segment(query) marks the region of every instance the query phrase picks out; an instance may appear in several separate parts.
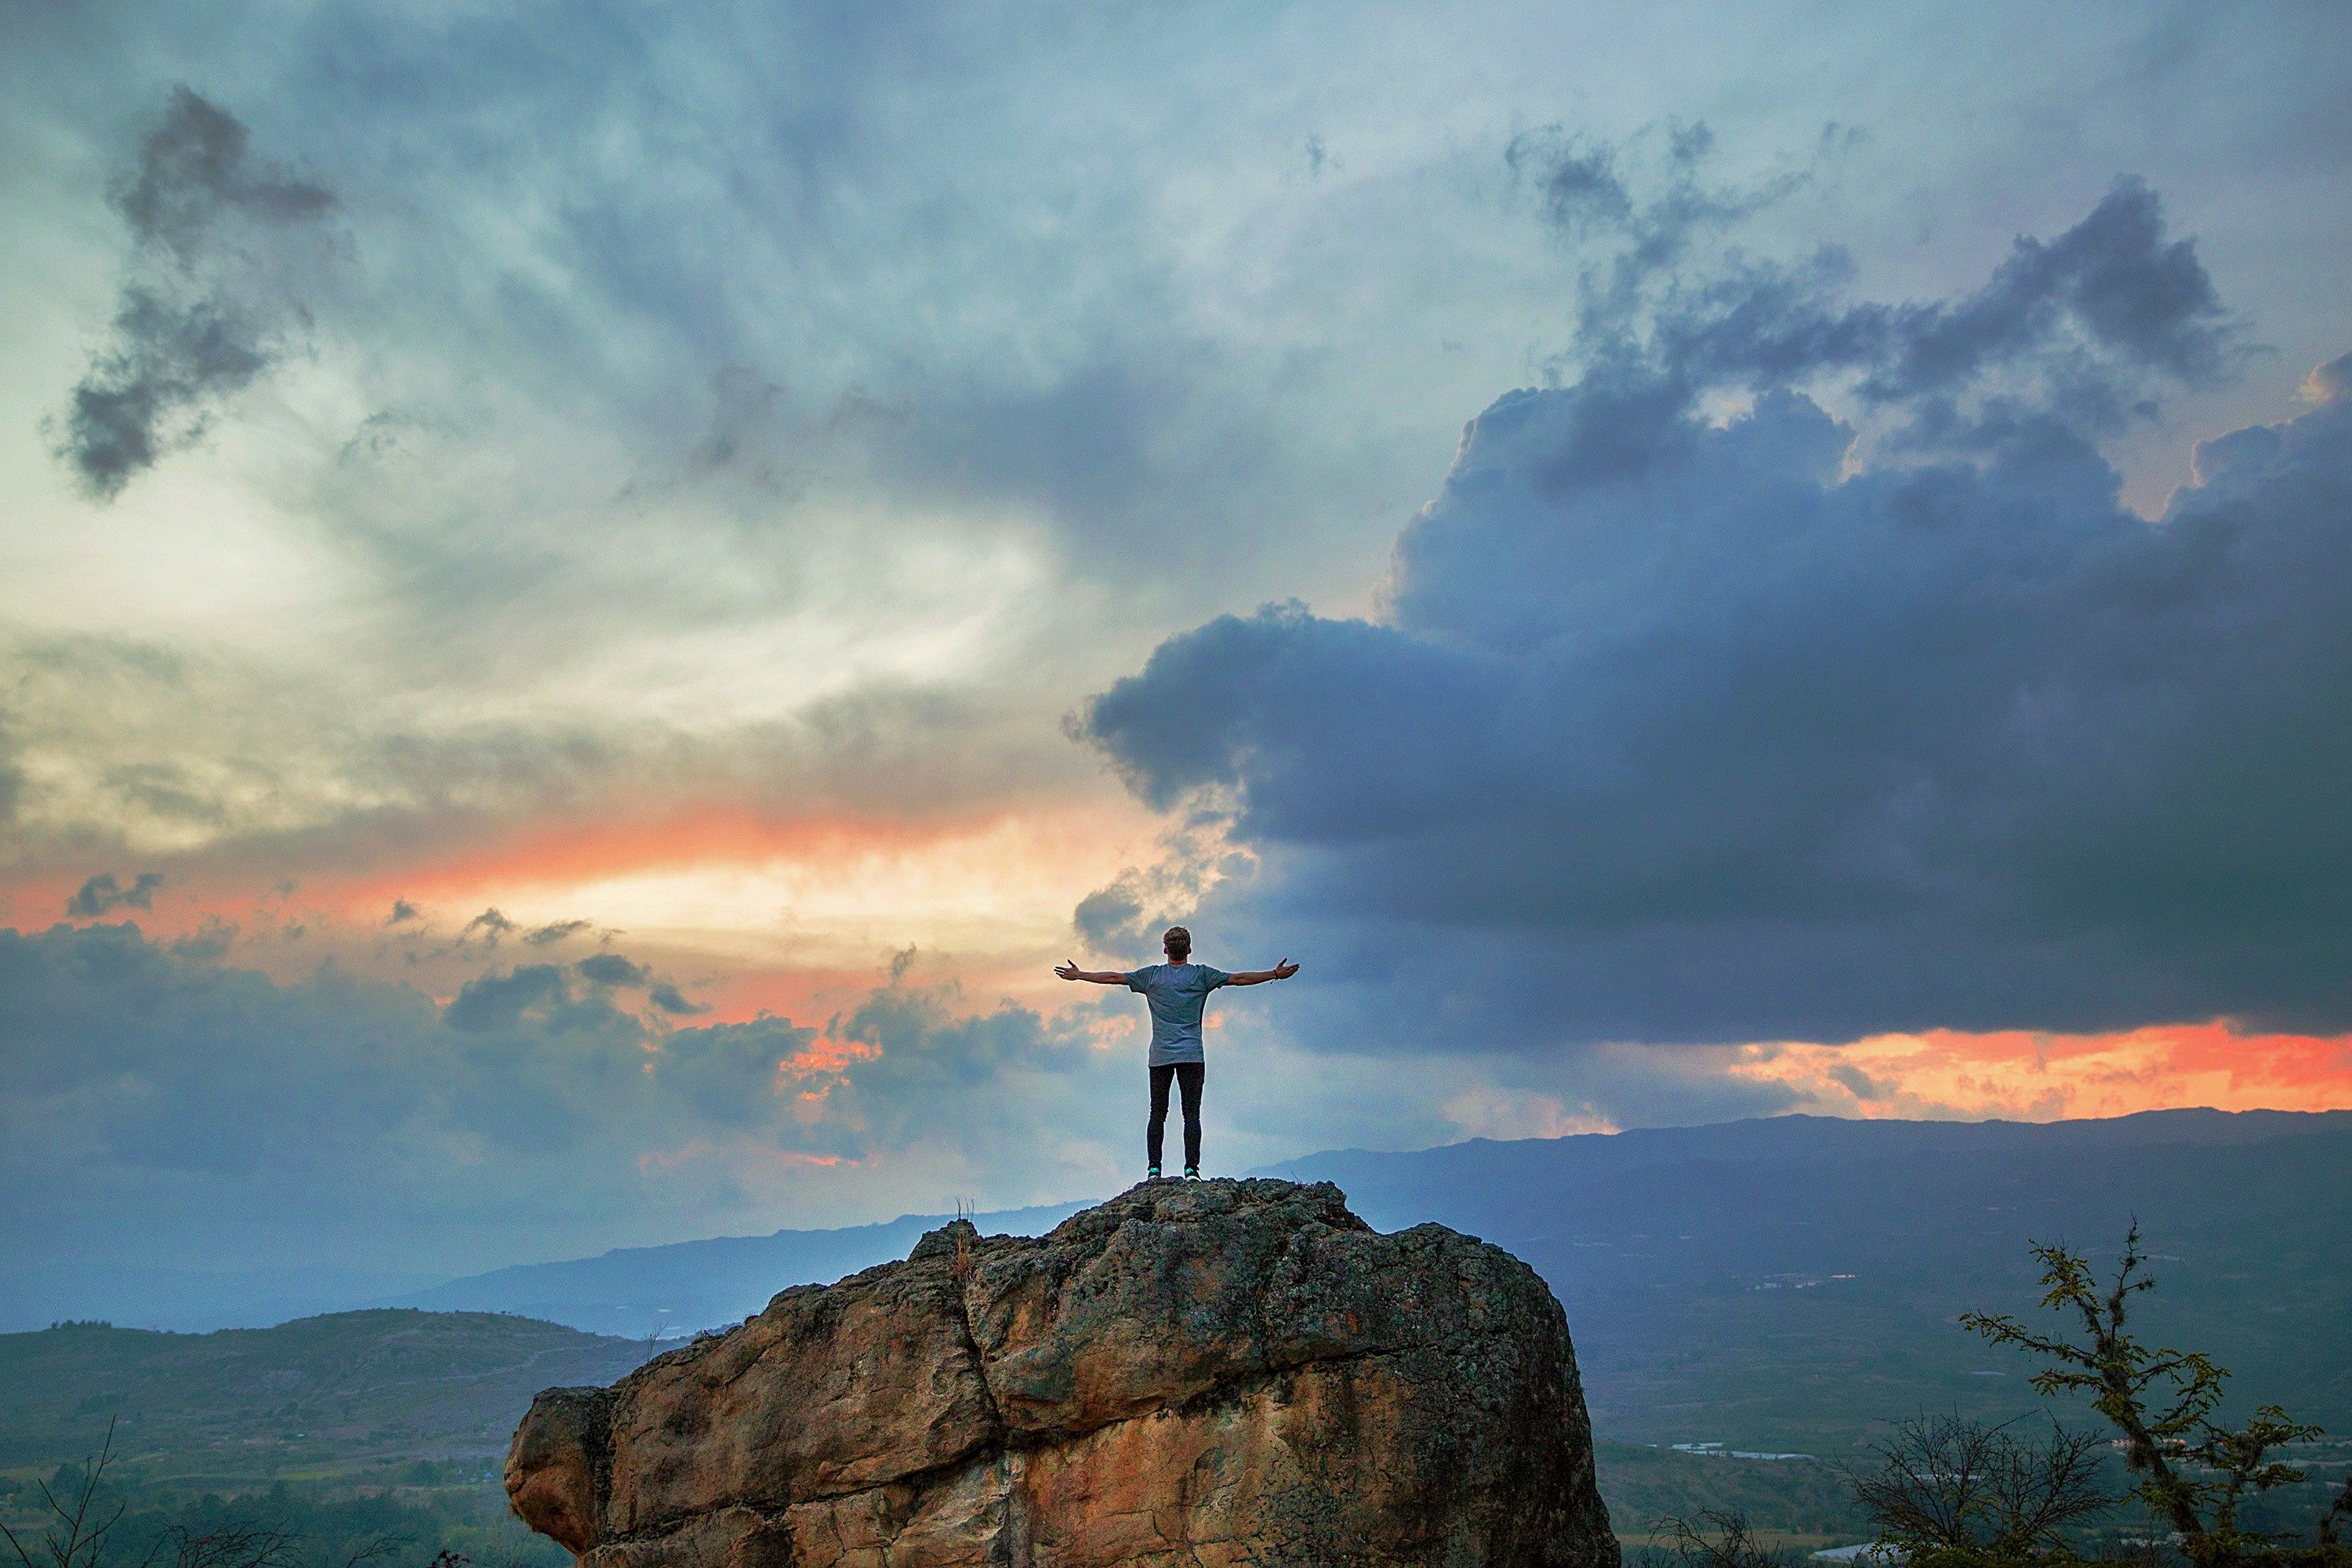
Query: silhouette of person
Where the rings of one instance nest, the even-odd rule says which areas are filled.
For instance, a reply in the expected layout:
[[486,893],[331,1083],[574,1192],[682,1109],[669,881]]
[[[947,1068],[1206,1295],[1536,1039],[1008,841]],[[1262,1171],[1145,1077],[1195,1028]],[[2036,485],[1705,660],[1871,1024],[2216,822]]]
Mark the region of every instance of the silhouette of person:
[[1191,962],[1192,933],[1180,924],[1163,933],[1163,947],[1168,962],[1127,972],[1088,972],[1068,960],[1054,971],[1062,980],[1124,986],[1145,996],[1152,1023],[1150,1053],[1150,1110],[1147,1127],[1148,1180],[1160,1180],[1171,1081],[1180,1088],[1184,1119],[1185,1156],[1184,1179],[1198,1180],[1201,1145],[1201,1099],[1205,1066],[1201,1027],[1207,997],[1224,985],[1251,985],[1290,978],[1299,967],[1286,959],[1266,971],[1231,973]]

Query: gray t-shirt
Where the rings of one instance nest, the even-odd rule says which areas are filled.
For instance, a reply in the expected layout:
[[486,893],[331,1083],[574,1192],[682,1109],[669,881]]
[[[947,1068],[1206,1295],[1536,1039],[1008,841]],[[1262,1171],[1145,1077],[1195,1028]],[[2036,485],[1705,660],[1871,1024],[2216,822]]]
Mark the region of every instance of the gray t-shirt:
[[1231,973],[1202,964],[1188,963],[1181,964],[1154,964],[1129,973],[1125,978],[1130,989],[1146,996],[1152,1024],[1149,1066],[1204,1062],[1201,1024],[1208,994],[1232,981]]

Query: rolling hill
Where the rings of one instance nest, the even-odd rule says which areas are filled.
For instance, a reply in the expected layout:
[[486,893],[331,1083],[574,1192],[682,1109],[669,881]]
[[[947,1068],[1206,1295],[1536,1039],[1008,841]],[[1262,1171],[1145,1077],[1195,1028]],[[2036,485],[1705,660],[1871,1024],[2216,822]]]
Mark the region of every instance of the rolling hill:
[[117,1420],[116,1448],[140,1481],[231,1488],[274,1478],[322,1479],[420,1459],[471,1461],[469,1474],[499,1458],[534,1393],[551,1384],[611,1382],[644,1361],[647,1347],[550,1323],[489,1313],[368,1310],[310,1318],[271,1328],[185,1334],[78,1323],[0,1338],[0,1470],[76,1461],[100,1446],[110,1420]]

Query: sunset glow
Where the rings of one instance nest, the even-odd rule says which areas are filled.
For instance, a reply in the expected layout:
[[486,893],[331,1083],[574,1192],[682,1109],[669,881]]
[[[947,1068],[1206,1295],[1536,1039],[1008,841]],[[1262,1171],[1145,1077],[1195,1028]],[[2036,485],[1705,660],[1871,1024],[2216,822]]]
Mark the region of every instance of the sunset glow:
[[1788,1086],[1822,1111],[1863,1117],[1997,1118],[2031,1121],[2116,1116],[2171,1107],[2202,1106],[2223,1110],[2315,1110],[2352,1109],[2352,1035],[2326,1037],[2238,1032],[2221,1021],[2084,1037],[2011,1031],[1974,1035],[1951,1031],[1874,1037],[1839,1047],[1797,1044],[1748,1047],[1732,1071],[1744,1079]]
[[2326,146],[2344,74],[2311,11],[1869,7],[1838,20],[1652,5],[1335,8],[638,7],[537,18],[505,8],[130,4],[15,8],[0,54],[0,1232],[98,1278],[166,1268],[446,1274],[667,1240],[1095,1197],[1140,1173],[1150,1016],[1128,984],[1177,921],[1242,990],[1162,975],[1202,1007],[1213,1173],[1312,1155],[1773,1117],[2096,1119],[2167,1107],[2352,1110],[2352,349],[2339,288],[2352,212]]

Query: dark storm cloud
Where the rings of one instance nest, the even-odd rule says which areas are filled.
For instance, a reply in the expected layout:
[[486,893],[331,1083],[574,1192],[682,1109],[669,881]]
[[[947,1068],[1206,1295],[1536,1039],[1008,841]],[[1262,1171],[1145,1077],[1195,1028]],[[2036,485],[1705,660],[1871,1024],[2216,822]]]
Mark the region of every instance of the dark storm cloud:
[[523,940],[527,944],[534,946],[547,946],[561,942],[590,928],[593,922],[583,919],[572,919],[555,921],[532,929],[524,935]]
[[[669,1030],[617,1008],[565,966],[527,965],[475,978],[444,1008],[418,991],[328,966],[289,984],[220,963],[217,942],[155,943],[131,925],[61,926],[38,933],[0,929],[0,1226],[24,1257],[105,1237],[116,1253],[223,1266],[325,1256],[367,1259],[394,1233],[410,1259],[444,1258],[455,1271],[528,1257],[590,1250],[632,1234],[677,1235],[679,1224],[723,1228],[771,1212],[778,1161],[924,1160],[1018,1150],[1034,1180],[1090,1182],[1114,1068],[1079,1023],[1051,1023],[1016,1006],[971,1014],[956,994],[887,987],[824,1028],[776,1017]],[[1041,1152],[1040,1118],[1057,1133]]]
[[527,1019],[537,1024],[555,1023],[573,1015],[575,1003],[561,966],[541,964],[520,966],[506,973],[482,976],[463,985],[444,1014],[449,1027],[471,1033],[510,1030]]
[[[648,967],[614,953],[599,953],[568,966],[550,964],[518,965],[504,973],[491,972],[464,984],[443,1016],[449,1027],[470,1033],[506,1031],[526,1025],[558,1031],[607,1027],[626,1016],[615,1008],[608,993],[616,988],[646,988],[651,1005],[664,1016],[696,1016],[710,1009],[688,1002],[673,984],[660,981]],[[573,985],[574,976],[588,983],[585,989]]]
[[170,951],[174,956],[200,963],[213,963],[226,955],[237,941],[242,927],[236,922],[226,921],[216,915],[206,915],[195,931],[170,942]]
[[1130,883],[1135,872],[1123,873],[1121,880],[1087,895],[1075,909],[1073,921],[1080,937],[1093,948],[1102,951],[1140,941],[1143,907]]
[[[1504,150],[1504,163],[1515,178],[1528,182],[1545,217],[1585,258],[1579,280],[1578,336],[1583,355],[1622,355],[1633,352],[1637,325],[1699,247],[1794,194],[1813,180],[1815,168],[1797,168],[1744,184],[1712,176],[1715,134],[1706,123],[1669,122],[1617,143],[1553,125],[1516,135]],[[1823,132],[1815,162],[1840,152],[1848,140],[1834,124]]]
[[165,110],[142,143],[136,164],[112,192],[112,201],[142,243],[162,247],[184,265],[193,265],[222,216],[234,213],[269,224],[318,219],[336,207],[335,196],[325,187],[251,155],[249,130],[234,116],[182,84],[173,89]]
[[[1655,363],[1680,381],[1764,384],[1835,371],[1857,374],[1861,395],[1879,405],[1959,395],[1990,378],[2033,368],[2063,389],[2047,411],[2109,421],[2145,393],[2147,374],[2190,385],[2209,384],[2223,374],[2233,331],[2191,241],[2168,236],[2160,198],[2144,182],[2119,178],[2088,216],[2052,241],[2021,236],[1985,286],[1957,300],[1843,306],[1834,297],[1848,270],[1834,250],[1792,268],[1755,262],[1678,294],[1661,313],[1652,350]],[[2068,410],[2068,398],[2090,406]]]
[[489,907],[470,920],[461,929],[457,942],[460,947],[478,940],[485,949],[495,949],[503,938],[520,929],[518,923],[507,917],[497,907]]
[[418,918],[419,912],[416,907],[403,899],[395,899],[390,910],[383,923],[386,928],[413,921]]
[[333,194],[253,154],[247,127],[226,110],[181,85],[143,142],[133,167],[118,181],[110,195],[137,243],[132,272],[121,289],[109,344],[98,351],[68,401],[59,451],[92,498],[108,500],[167,452],[202,438],[217,401],[248,387],[299,336],[308,316],[283,273],[265,259],[273,230],[316,226],[336,207]]
[[[2191,248],[2164,237],[2153,195],[2127,181],[2057,240],[2021,242],[1986,287],[1957,300],[1892,310],[1785,294],[1786,276],[1745,272],[1681,303],[1639,356],[1604,362],[1570,385],[1507,395],[1473,422],[1443,491],[1399,540],[1385,623],[1321,620],[1296,605],[1217,620],[1171,640],[1087,710],[1082,729],[1155,805],[1212,789],[1239,801],[1234,837],[1266,858],[1262,876],[1202,915],[1324,953],[1354,994],[1302,1007],[1322,1037],[1461,1049],[1598,1041],[1831,1038],[1928,1026],[2091,1029],[2222,1015],[2284,1028],[2352,1028],[2352,401],[2204,444],[2197,475],[2153,525],[2120,506],[2118,477],[2084,438],[2082,386],[2119,404],[2158,381],[2210,374],[2224,346],[2210,289]],[[1864,372],[1864,403],[1897,413],[1874,458],[1795,381]],[[1728,420],[1701,413],[1703,392],[1753,386],[1753,405]],[[1098,924],[1132,902],[1114,887],[1087,911]],[[1962,417],[1946,394],[1968,382],[1981,396]],[[2063,358],[2082,380],[2039,374]]]
[[[1612,258],[1617,281],[1627,282],[1674,265],[1702,235],[1722,231],[1785,198],[1813,177],[1811,169],[1795,169],[1745,185],[1708,178],[1707,170],[1717,142],[1707,123],[1671,121],[1621,143],[1553,125],[1517,134],[1504,148],[1505,165],[1515,175],[1530,183],[1545,217],[1569,237],[1581,240],[1616,237],[1631,242]],[[1824,131],[1820,153],[1833,153],[1844,140],[1838,127]]]
[[[842,1137],[841,1152],[952,1138],[964,1156],[981,1162],[1013,1150],[1061,1142],[1070,1130],[1098,1125],[1097,1113],[1073,1114],[1072,1109],[1098,1095],[1125,1110],[1110,1085],[1129,1083],[1129,1064],[1096,1048],[1081,1012],[1049,1018],[1009,1002],[985,1012],[971,1010],[957,989],[932,990],[893,984],[876,990],[856,1008],[829,1023],[827,1034],[868,1051],[833,1079],[825,1095]],[[1055,1120],[1040,1119],[1025,1106],[1061,1106]]]
[[[1671,405],[1704,385],[1764,387],[1826,374],[1850,377],[1865,404],[1883,405],[1964,398],[1990,379],[2032,374],[2042,407],[2094,430],[2150,407],[2148,379],[2191,386],[2213,384],[2226,370],[2236,332],[2190,240],[2168,234],[2161,200],[2143,180],[2118,177],[2089,216],[2053,240],[2021,235],[1984,287],[1954,300],[1847,303],[1839,296],[1853,269],[1843,252],[1827,245],[1795,265],[1701,249],[1811,182],[1821,159],[1835,157],[1853,137],[1835,124],[1825,129],[1815,164],[1743,185],[1713,177],[1715,136],[1702,124],[1668,126],[1663,133],[1617,144],[1550,128],[1517,136],[1505,151],[1506,165],[1533,189],[1544,216],[1590,257],[1580,279],[1579,353],[1584,374],[1647,382]],[[1969,438],[1980,422],[1949,407],[1919,410],[1914,437]]]
[[1572,234],[1587,233],[1598,226],[1623,225],[1634,216],[1633,195],[1616,171],[1620,154],[1612,144],[1587,136],[1568,136],[1557,126],[1544,131],[1516,135],[1505,149],[1506,166],[1530,178],[1549,220]]
[[616,953],[600,953],[580,961],[574,967],[581,975],[597,984],[611,986],[644,986],[651,981],[650,970]]
[[597,986],[643,988],[649,1005],[659,1013],[669,1017],[697,1016],[710,1012],[709,1005],[690,1001],[674,983],[661,979],[652,969],[616,953],[598,953],[578,962],[573,967],[575,973]]
[[[153,944],[130,925],[0,932],[0,1062],[5,1062],[13,1158],[41,1159],[26,1143],[80,1142],[43,1183],[72,1182],[71,1168],[111,1181],[225,1171],[288,1178],[335,1170],[334,1182],[363,1187],[391,1162],[430,1158],[429,1147],[445,1135],[509,1152],[546,1152],[624,1111],[603,1102],[616,1091],[633,1091],[646,1036],[637,1020],[586,1002],[558,1008],[559,991],[532,975],[476,992],[462,1029],[420,993],[325,967],[309,979],[286,984],[213,961],[207,951]],[[286,1194],[264,1182],[243,1201],[282,1204]]]
[[121,885],[113,872],[104,872],[90,877],[68,901],[65,912],[74,918],[95,918],[124,907],[144,910],[152,910],[152,894],[163,885],[164,878],[158,872],[141,872],[128,888]]
[[2022,237],[1983,289],[1949,307],[1916,307],[1897,314],[1890,337],[1891,361],[1870,385],[1878,397],[1909,396],[1945,389],[1986,367],[2027,353],[2050,338],[2060,317],[2070,317],[2086,341],[2139,365],[2195,384],[2219,375],[2227,340],[2219,298],[2189,238],[2168,238],[2159,197],[2146,183],[2126,177],[2077,226],[2048,243]]
[[704,1015],[712,1010],[709,1005],[692,1002],[672,983],[656,982],[647,987],[648,1003],[669,1016],[691,1016]]
[[1850,1063],[1840,1062],[1831,1065],[1827,1070],[1829,1077],[1846,1089],[1858,1100],[1866,1103],[1887,1097],[1892,1090],[1893,1085],[1874,1078],[1859,1068]]
[[712,1026],[675,1031],[666,1037],[653,1073],[664,1089],[677,1095],[707,1119],[722,1125],[747,1125],[775,1117],[782,1064],[807,1048],[819,1032],[782,1018],[763,1017],[746,1024]]
[[89,371],[73,391],[61,450],[93,499],[112,500],[135,476],[152,467],[166,451],[200,440],[208,422],[202,406],[208,399],[238,392],[250,384],[271,361],[270,333],[260,322],[224,300],[177,299],[155,289],[126,286],[113,323],[114,343],[93,357]]
[[151,943],[132,926],[101,926],[0,933],[0,1142],[9,1234],[37,1250],[99,1227],[115,1246],[172,1248],[175,1236],[270,1257],[338,1241],[351,1227],[397,1220],[449,1237],[480,1226],[479,1193],[553,1220],[569,1205],[540,1202],[538,1170],[576,1193],[612,1184],[578,1150],[594,1144],[634,1147],[676,1135],[694,1119],[640,1071],[648,1037],[639,1022],[526,973],[469,991],[444,1013],[420,994],[329,968],[288,984],[216,963],[217,947]]

